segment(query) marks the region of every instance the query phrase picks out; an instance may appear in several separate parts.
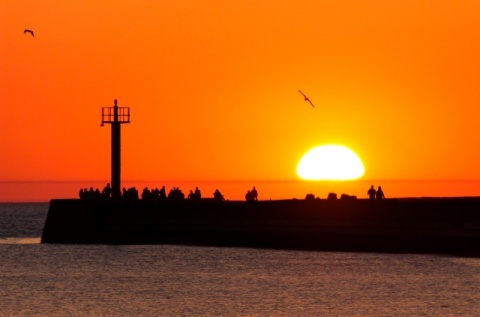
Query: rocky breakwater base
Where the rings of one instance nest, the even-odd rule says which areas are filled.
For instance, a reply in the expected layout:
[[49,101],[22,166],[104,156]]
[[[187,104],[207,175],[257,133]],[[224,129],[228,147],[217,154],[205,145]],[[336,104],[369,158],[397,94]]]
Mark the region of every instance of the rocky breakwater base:
[[172,244],[305,250],[408,253],[430,253],[480,256],[480,198],[467,198],[411,198],[374,201],[360,199],[346,200],[285,200],[248,202],[240,201],[217,201],[206,199],[195,201],[186,200],[173,203],[148,202],[141,200],[133,202],[117,202],[109,200],[90,201],[86,200],[51,200],[42,238],[42,243],[83,244]]

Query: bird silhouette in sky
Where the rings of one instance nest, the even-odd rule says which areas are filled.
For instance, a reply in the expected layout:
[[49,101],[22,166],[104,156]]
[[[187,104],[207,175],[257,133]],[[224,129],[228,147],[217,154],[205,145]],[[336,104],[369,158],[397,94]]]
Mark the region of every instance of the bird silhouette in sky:
[[30,33],[34,38],[34,32],[32,30],[26,29],[24,31],[24,35],[26,33]]
[[315,107],[314,105],[309,98],[302,92],[299,90],[298,90],[300,94],[304,97],[304,101],[308,101],[311,105],[314,109]]

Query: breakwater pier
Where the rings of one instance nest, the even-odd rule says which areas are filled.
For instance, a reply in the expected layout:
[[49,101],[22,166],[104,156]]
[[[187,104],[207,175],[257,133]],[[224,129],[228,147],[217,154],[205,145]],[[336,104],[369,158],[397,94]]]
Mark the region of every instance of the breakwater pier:
[[315,200],[235,201],[216,201],[212,199],[188,200],[173,202],[156,203],[140,200],[132,202],[109,200],[51,200],[41,243],[92,244],[176,244],[241,247],[310,250],[408,253],[428,253],[480,255],[480,198],[472,197],[455,198],[410,198],[375,201],[361,199],[343,200]]

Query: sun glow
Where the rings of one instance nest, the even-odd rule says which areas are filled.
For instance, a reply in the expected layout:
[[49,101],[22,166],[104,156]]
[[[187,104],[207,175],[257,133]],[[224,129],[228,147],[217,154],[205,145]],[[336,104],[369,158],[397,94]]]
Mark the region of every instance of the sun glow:
[[365,170],[362,162],[358,156],[353,151],[346,147],[335,145],[326,145],[313,148],[304,155],[298,164],[297,169],[297,173],[302,179],[309,180],[351,180],[359,178],[363,175]]

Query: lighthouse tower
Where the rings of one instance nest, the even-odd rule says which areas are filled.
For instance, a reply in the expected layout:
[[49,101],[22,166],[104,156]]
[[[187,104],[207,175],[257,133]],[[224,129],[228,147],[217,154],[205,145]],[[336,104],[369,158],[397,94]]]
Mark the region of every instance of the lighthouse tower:
[[117,199],[121,197],[121,124],[130,123],[130,107],[117,107],[117,100],[114,100],[114,107],[102,107],[102,116],[101,127],[105,124],[111,124],[111,175],[112,197],[113,199]]

